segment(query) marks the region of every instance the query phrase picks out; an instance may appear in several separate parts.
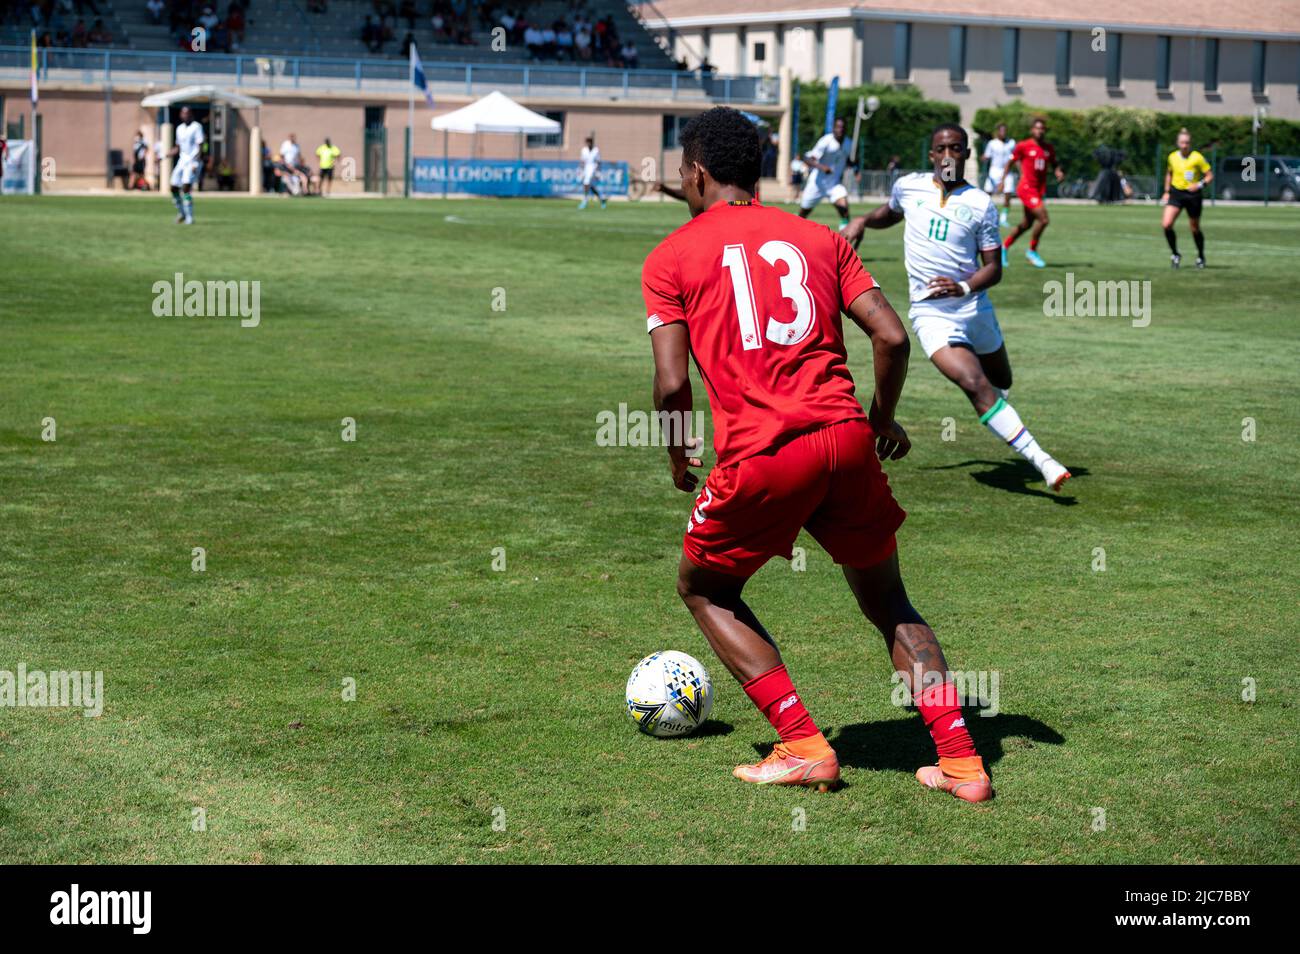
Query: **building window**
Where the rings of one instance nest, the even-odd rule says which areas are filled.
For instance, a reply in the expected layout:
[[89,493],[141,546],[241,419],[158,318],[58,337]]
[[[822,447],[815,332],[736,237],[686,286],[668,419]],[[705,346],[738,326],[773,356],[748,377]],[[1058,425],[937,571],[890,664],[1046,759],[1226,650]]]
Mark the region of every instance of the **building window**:
[[526,134],[526,146],[530,148],[558,147],[563,145],[565,115],[564,111],[547,111],[543,114],[548,118],[560,123],[560,129],[557,133],[549,134]]
[[1169,91],[1171,86],[1170,80],[1171,40],[1170,36],[1158,36],[1156,51],[1156,87],[1158,91]]
[[1121,88],[1122,84],[1122,34],[1112,33],[1107,37],[1106,56],[1106,65],[1107,87],[1113,90]]
[[908,80],[910,76],[911,23],[896,23],[894,31],[894,46],[893,55],[895,80]]
[[1016,85],[1019,81],[1019,67],[1018,63],[1019,45],[1019,28],[1004,28],[1003,35],[1003,80],[1005,85]]
[[764,64],[766,59],[766,42],[759,41],[754,44],[753,55],[753,59],[756,65]]
[[965,82],[966,76],[966,60],[967,26],[951,26],[950,31],[950,49],[949,53],[950,69],[950,81],[955,84],[961,84]]
[[1266,42],[1257,40],[1252,43],[1252,62],[1251,66],[1252,86],[1252,93],[1256,95],[1263,95],[1266,91]]
[[680,148],[680,133],[691,117],[666,114],[662,116],[662,149],[669,150]]
[[1071,33],[1067,30],[1061,30],[1056,32],[1056,83],[1058,87],[1068,87],[1071,83]]
[[1206,39],[1204,70],[1204,88],[1207,93],[1218,92],[1218,78],[1219,40],[1214,38]]

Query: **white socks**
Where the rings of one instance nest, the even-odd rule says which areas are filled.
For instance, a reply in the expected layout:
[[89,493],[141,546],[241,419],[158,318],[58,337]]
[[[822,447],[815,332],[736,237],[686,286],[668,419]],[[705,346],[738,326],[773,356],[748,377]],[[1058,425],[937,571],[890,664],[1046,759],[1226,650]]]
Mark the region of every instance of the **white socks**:
[[981,416],[981,423],[985,424],[993,433],[1004,441],[1042,472],[1046,461],[1053,459],[1039,445],[1024,425],[1016,411],[1004,398],[1000,397],[990,409]]

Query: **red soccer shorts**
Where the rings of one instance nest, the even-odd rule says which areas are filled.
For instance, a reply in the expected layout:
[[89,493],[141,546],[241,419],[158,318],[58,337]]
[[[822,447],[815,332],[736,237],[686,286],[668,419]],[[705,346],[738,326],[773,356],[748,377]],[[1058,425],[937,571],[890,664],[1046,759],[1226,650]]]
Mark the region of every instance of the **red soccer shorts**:
[[893,497],[875,451],[875,434],[866,419],[845,420],[798,436],[770,452],[743,459],[734,465],[713,468],[693,509],[684,538],[684,552],[691,561],[703,568],[748,578],[773,556],[792,557],[792,547],[801,527],[806,529],[838,564],[862,567],[874,565],[895,552],[895,533],[906,515]]
[[1043,204],[1043,200],[1045,193],[1033,188],[1027,189],[1022,186],[1018,187],[1016,193],[1024,207],[1031,209],[1038,208]]

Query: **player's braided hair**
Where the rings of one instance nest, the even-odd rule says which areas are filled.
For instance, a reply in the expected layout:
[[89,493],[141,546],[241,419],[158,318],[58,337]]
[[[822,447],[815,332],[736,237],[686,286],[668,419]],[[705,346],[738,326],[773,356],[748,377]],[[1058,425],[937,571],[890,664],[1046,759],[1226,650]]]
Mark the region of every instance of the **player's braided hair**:
[[762,142],[757,127],[739,111],[725,107],[715,107],[692,118],[681,131],[680,138],[684,162],[699,162],[719,184],[736,186],[752,192],[761,174],[762,160]]

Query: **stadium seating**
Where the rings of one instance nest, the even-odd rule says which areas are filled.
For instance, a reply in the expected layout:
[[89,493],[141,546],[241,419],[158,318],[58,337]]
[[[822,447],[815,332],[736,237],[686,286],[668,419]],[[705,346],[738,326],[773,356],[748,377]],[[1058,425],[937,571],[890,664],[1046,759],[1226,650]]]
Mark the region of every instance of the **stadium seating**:
[[[402,41],[409,27],[406,18],[390,17],[391,37],[378,53],[371,53],[361,39],[361,29],[367,15],[376,15],[372,0],[328,0],[323,12],[309,12],[307,0],[248,0],[244,40],[236,45],[233,52],[270,55],[392,59],[404,57]],[[432,0],[415,0],[414,36],[425,62],[516,65],[533,62],[522,44],[510,44],[505,51],[493,51],[491,28],[472,13],[472,44],[456,43],[435,34],[431,22]],[[155,24],[142,0],[94,0],[113,42],[89,47],[169,52],[185,49],[183,31],[170,28],[168,15]],[[638,53],[638,69],[671,69],[675,66],[624,3],[613,0],[589,0],[580,10],[593,21],[611,17],[620,38],[633,41]],[[572,24],[575,6],[567,0],[512,0],[498,6],[522,11],[531,22],[549,24],[560,19]],[[0,25],[0,45],[26,46],[32,25],[27,3],[9,3],[2,8],[8,13]],[[56,42],[60,30],[70,31],[78,16],[57,15],[47,28]],[[224,17],[230,0],[212,0],[216,15]],[[207,52],[221,52],[209,36]],[[603,59],[579,65],[605,66]],[[86,9],[87,24],[95,17]]]

